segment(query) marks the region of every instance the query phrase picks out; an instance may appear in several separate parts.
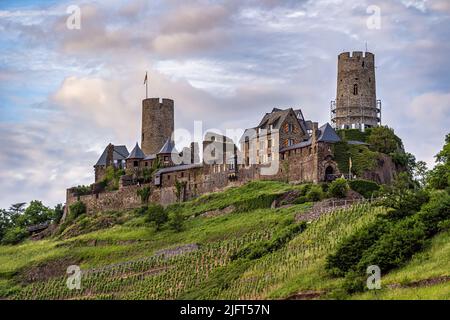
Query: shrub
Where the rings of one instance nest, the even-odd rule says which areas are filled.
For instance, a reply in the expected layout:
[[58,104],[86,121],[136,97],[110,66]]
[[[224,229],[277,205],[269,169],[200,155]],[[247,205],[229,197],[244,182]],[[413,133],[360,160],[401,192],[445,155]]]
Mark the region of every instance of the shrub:
[[358,264],[357,269],[362,272],[370,265],[378,265],[382,271],[386,272],[401,265],[409,259],[415,253],[423,248],[427,235],[425,225],[413,216],[405,219],[396,224],[373,245],[369,249],[365,251]]
[[304,184],[306,185],[302,185],[299,191],[299,196],[306,196],[306,195],[312,186],[312,184]]
[[279,196],[279,194],[263,194],[249,200],[243,200],[239,201],[234,204],[235,207],[237,212],[246,212],[258,209],[270,208],[274,200],[276,200]]
[[348,183],[350,188],[356,192],[360,194],[365,198],[371,198],[374,193],[380,190],[380,186],[376,183],[372,181],[366,180],[364,180],[360,179],[362,180],[350,180]]
[[446,220],[450,219],[450,195],[443,191],[441,192],[437,192],[433,194],[429,202],[423,206],[421,210],[417,215],[418,219],[423,223],[428,236],[432,236],[439,231],[439,223]]
[[339,244],[335,253],[328,256],[326,260],[326,269],[332,274],[339,276],[343,276],[351,270],[356,269],[356,266],[362,257],[365,250],[369,248],[385,233],[389,226],[387,222],[380,219],[377,220],[365,228],[361,229],[344,240]]
[[308,200],[306,197],[307,196],[301,196],[297,198],[294,202],[296,204],[302,204],[309,201]]
[[168,214],[166,210],[160,205],[152,205],[148,207],[146,215],[146,221],[154,223],[156,230],[159,231],[164,224],[168,221]]
[[134,211],[134,214],[137,216],[144,216],[146,213],[148,209],[148,206],[142,206],[138,208],[137,207]]
[[151,189],[148,185],[137,190],[137,194],[140,198],[141,199],[141,203],[144,204],[148,203],[150,195],[151,195]]
[[28,232],[24,228],[18,227],[14,227],[7,230],[2,239],[2,244],[11,245],[18,244],[28,236]]
[[331,197],[341,198],[345,198],[349,189],[349,187],[346,179],[343,178],[339,178],[335,180],[329,185],[328,192]]
[[319,185],[312,185],[306,195],[307,200],[313,202],[319,201],[323,199],[324,197],[324,193],[322,189]]
[[77,201],[69,206],[69,219],[67,220],[71,221],[75,220],[77,217],[87,212],[86,205],[81,201]]
[[170,214],[170,216],[169,227],[173,230],[177,232],[178,232],[182,231],[184,222],[184,217],[181,212],[182,211],[177,210]]

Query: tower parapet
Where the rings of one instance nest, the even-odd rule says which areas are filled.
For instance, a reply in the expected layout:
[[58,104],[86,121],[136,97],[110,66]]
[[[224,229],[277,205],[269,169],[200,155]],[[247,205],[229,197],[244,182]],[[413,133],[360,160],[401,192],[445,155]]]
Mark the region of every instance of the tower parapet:
[[342,52],[338,57],[337,90],[336,100],[331,102],[331,119],[335,128],[355,128],[364,130],[364,128],[377,126],[381,124],[381,103],[376,97],[375,64],[375,57],[373,53],[356,51],[354,52]]
[[164,144],[168,139],[172,139],[172,135],[174,131],[174,101],[170,99],[151,98],[143,99],[142,106],[142,126],[141,141],[142,151],[147,155],[158,153]]

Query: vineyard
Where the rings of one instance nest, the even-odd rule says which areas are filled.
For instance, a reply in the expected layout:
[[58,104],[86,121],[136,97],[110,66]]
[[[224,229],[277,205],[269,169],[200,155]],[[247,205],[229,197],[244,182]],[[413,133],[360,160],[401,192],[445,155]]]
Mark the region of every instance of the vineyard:
[[[212,275],[214,270],[225,267],[230,263],[230,257],[244,246],[254,242],[270,239],[272,235],[271,229],[250,233],[238,238],[211,243],[200,247],[196,250],[184,254],[168,256],[160,255],[96,269],[90,269],[82,272],[80,289],[69,290],[66,284],[67,276],[59,277],[46,281],[32,283],[13,295],[12,299],[173,299],[182,298],[183,294],[200,286]],[[309,225],[306,231],[291,241],[288,246],[257,261],[225,289],[219,288],[209,291],[202,299],[260,299],[270,297],[274,290],[307,272],[312,268],[317,268],[323,261],[324,256],[333,249],[337,242],[355,228],[369,222],[380,209],[366,204],[353,206],[349,209],[336,211],[326,215]]]

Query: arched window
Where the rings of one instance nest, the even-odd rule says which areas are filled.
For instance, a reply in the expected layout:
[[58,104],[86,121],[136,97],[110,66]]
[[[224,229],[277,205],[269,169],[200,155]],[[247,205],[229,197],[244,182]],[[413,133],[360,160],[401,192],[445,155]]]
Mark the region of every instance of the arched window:
[[353,94],[356,95],[358,95],[358,85],[356,84],[354,84],[353,90]]

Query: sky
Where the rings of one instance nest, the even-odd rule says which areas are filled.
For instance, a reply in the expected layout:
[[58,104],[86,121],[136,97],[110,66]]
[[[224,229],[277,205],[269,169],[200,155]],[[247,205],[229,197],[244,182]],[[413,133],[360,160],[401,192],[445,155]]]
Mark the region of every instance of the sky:
[[[406,150],[433,167],[434,156],[441,148],[450,125],[450,0],[369,0],[365,1],[323,0],[306,1],[296,0],[230,0],[226,1],[184,0],[32,1],[1,1],[0,5],[0,125],[0,208],[8,208],[12,203],[42,200],[47,206],[65,202],[65,188],[94,182],[93,166],[108,143],[128,145],[129,151],[140,138],[141,104],[145,94],[143,81],[146,70],[149,75],[149,96],[175,99],[175,126],[192,132],[195,121],[202,121],[203,130],[243,129],[256,126],[262,116],[273,108],[301,108],[305,117],[323,124],[330,121],[330,101],[336,99],[337,55],[344,51],[364,51],[366,46],[376,57],[377,98],[382,100],[382,122],[394,129],[403,140]],[[75,9],[79,8],[79,21]]]

